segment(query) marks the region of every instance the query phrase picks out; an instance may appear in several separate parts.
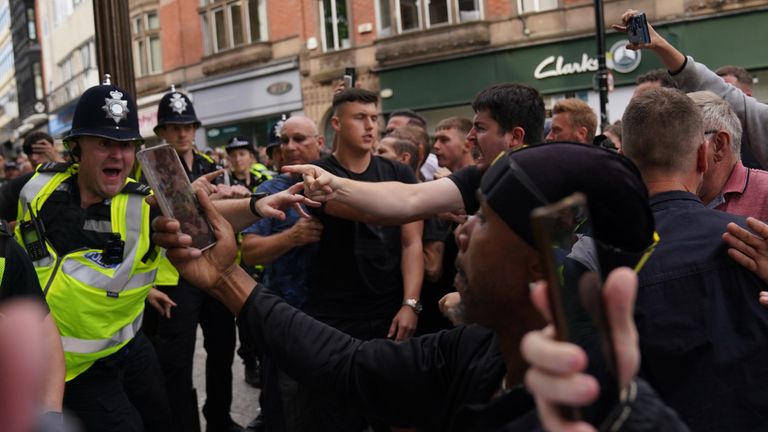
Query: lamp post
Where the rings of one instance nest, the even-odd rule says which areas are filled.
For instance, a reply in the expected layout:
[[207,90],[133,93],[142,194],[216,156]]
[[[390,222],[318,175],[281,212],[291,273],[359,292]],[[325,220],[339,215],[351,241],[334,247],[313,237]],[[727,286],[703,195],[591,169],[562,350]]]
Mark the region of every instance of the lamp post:
[[600,101],[600,121],[601,131],[610,125],[607,112],[608,94],[608,70],[606,65],[605,46],[605,27],[603,9],[603,4],[602,0],[595,0],[594,4],[597,41],[597,56],[598,60],[597,83]]
[[98,0],[93,2],[95,26],[95,40],[100,80],[106,73],[111,75],[113,84],[119,85],[136,98],[136,93],[133,61],[129,9],[128,1],[122,0]]

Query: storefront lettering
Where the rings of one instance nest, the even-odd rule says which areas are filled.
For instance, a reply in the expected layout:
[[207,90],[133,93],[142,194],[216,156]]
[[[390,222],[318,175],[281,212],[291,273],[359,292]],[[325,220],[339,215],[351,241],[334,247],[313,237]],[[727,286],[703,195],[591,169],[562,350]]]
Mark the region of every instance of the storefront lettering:
[[598,70],[598,60],[594,58],[590,58],[586,53],[583,52],[581,62],[565,63],[564,56],[550,56],[543,60],[535,69],[534,76],[537,79],[541,79],[565,75],[577,74],[587,72],[593,72]]

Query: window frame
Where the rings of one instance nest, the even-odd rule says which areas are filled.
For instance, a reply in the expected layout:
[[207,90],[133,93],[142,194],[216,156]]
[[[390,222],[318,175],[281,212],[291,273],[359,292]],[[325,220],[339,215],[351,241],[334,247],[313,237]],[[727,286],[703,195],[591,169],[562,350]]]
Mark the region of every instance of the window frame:
[[401,4],[401,0],[386,0],[389,4],[390,25],[388,33],[384,33],[387,27],[383,27],[382,18],[383,18],[381,0],[374,0],[375,15],[378,37],[388,37],[436,28],[464,23],[467,22],[480,21],[484,19],[484,0],[474,0],[476,7],[475,11],[478,13],[478,19],[474,20],[462,20],[459,0],[431,0],[434,1],[444,1],[448,10],[448,21],[439,23],[431,23],[431,15],[429,11],[429,4],[430,0],[417,0],[419,23],[419,27],[410,29],[403,30],[403,21],[400,9]]
[[[134,72],[137,77],[142,77],[160,74],[164,70],[162,50],[163,51],[160,27],[161,29],[159,13],[157,9],[141,10],[138,14],[131,16],[132,44],[134,55]],[[160,45],[160,49],[159,64],[154,64],[152,52],[152,40],[157,40]],[[155,16],[157,20],[157,27],[150,27],[150,16]]]
[[[205,55],[210,55],[235,49],[252,44],[267,41],[268,35],[266,5],[266,0],[256,0],[256,11],[259,28],[254,30],[251,26],[251,0],[201,0],[198,12],[203,33]],[[240,26],[243,40],[235,46],[235,36],[232,11],[234,7],[239,7],[240,13]],[[220,44],[217,36],[216,12],[223,11],[224,25],[224,43]]]
[[[352,47],[352,23],[349,17],[350,7],[350,0],[329,0],[332,6],[331,14],[332,22],[334,23],[332,31],[333,30],[334,41],[333,46],[329,46],[326,35],[326,29],[325,8],[323,2],[324,0],[317,0],[320,21],[320,25],[319,29],[321,38],[321,45],[323,52],[337,51],[350,48]],[[349,46],[343,46],[343,41],[339,35],[338,17],[336,5],[338,1],[342,1],[346,3],[346,18],[347,29],[349,44]]]
[[518,14],[521,15],[541,12],[554,10],[561,9],[560,0],[554,0],[555,2],[554,7],[542,9],[540,4],[542,0],[532,0],[536,6],[531,10],[525,10],[524,5],[524,0],[517,0]]

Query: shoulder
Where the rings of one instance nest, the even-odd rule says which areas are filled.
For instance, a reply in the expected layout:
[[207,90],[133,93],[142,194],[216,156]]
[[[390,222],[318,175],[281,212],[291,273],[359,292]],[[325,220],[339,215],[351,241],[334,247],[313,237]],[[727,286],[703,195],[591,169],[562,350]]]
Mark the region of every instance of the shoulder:
[[44,163],[38,166],[39,167],[35,171],[43,173],[47,172],[54,173],[66,172],[72,164],[70,163],[65,163],[47,162],[49,163]]
[[122,190],[122,193],[135,194],[142,195],[146,196],[151,194],[151,188],[147,185],[135,181],[131,181],[126,184]]
[[311,162],[311,164],[318,166],[326,170],[335,172],[339,170],[340,166],[338,162],[333,155],[330,155],[325,157]]
[[388,176],[379,180],[390,180],[399,181],[405,183],[416,183],[417,181],[416,177],[411,168],[401,162],[395,161],[378,156],[373,156],[372,161],[372,165],[377,166],[384,169],[384,175]]
[[282,174],[273,178],[262,183],[257,187],[256,192],[276,193],[287,189],[291,186],[296,182],[291,175]]
[[195,150],[194,153],[195,157],[210,164],[215,164],[215,161],[209,156],[199,151]]

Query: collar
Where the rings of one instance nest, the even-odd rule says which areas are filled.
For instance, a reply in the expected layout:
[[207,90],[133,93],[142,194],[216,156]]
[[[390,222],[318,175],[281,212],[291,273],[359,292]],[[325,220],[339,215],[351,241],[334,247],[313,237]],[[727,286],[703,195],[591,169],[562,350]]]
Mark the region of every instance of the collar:
[[749,174],[749,170],[743,165],[741,161],[737,161],[730,175],[725,184],[721,193],[724,195],[731,193],[737,193],[742,194],[746,190]]
[[697,195],[683,190],[674,190],[656,194],[649,199],[650,206],[654,209],[658,207],[666,207],[670,205],[680,206],[678,205],[693,206],[703,206],[703,204]]

